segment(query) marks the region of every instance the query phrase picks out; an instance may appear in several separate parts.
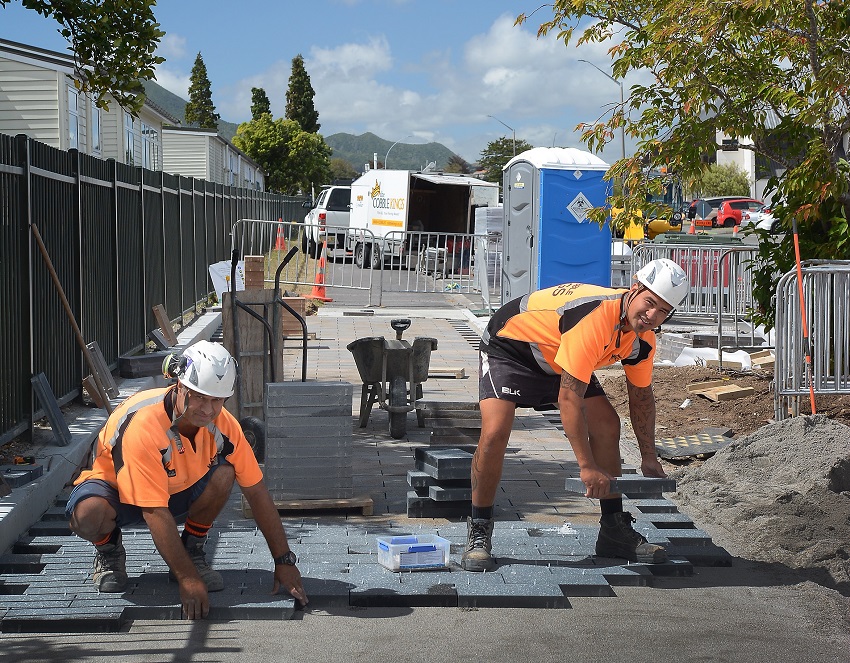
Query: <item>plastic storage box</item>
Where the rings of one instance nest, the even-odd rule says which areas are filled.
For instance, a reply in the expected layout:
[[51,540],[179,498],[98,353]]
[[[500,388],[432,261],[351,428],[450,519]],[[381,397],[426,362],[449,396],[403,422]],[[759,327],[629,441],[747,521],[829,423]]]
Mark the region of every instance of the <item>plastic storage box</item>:
[[399,536],[388,538],[377,537],[378,551],[378,560],[381,565],[393,571],[435,568],[443,568],[448,566],[450,546],[450,542],[440,536],[429,534],[418,534],[420,535]]

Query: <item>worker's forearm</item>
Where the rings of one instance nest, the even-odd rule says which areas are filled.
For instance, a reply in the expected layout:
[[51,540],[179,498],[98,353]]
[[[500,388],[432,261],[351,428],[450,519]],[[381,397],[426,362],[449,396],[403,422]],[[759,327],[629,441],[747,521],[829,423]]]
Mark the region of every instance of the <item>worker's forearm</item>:
[[179,535],[176,522],[168,509],[163,508],[143,509],[143,515],[154,543],[161,556],[179,581],[184,578],[194,576],[199,578],[197,571],[188,554]]
[[558,402],[563,428],[580,468],[594,468],[596,464],[589,441],[589,433],[584,410],[584,395],[588,385],[580,381],[565,372],[562,376]]
[[631,422],[639,447],[642,456],[656,456],[655,441],[656,405],[651,385],[646,387],[636,387],[627,381],[627,387],[629,398],[629,409]]
[[290,550],[286,535],[277,509],[262,479],[257,485],[242,489],[251,508],[253,517],[265,539],[273,557],[281,556]]

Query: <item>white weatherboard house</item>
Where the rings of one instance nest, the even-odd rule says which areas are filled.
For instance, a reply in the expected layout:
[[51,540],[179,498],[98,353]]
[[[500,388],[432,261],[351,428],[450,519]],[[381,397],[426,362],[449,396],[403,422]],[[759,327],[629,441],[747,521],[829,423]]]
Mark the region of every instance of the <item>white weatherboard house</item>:
[[163,171],[200,179],[219,184],[264,191],[264,173],[259,165],[221,136],[213,129],[201,129],[189,127],[165,126],[163,130]]
[[147,100],[136,118],[112,100],[108,110],[98,108],[92,99],[79,91],[75,84],[76,75],[73,56],[11,41],[0,39],[0,133],[12,135],[25,134],[33,139],[61,150],[77,149],[82,153],[105,159],[112,158],[119,162],[154,170],[162,170],[162,124],[174,124],[176,120]]

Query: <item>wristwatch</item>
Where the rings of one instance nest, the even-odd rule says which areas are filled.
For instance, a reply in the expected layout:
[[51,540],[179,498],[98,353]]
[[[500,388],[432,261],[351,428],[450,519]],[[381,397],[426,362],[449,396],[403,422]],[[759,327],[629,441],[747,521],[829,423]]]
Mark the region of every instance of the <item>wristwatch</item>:
[[275,565],[282,565],[295,566],[297,561],[297,557],[295,553],[291,550],[284,554],[274,558]]

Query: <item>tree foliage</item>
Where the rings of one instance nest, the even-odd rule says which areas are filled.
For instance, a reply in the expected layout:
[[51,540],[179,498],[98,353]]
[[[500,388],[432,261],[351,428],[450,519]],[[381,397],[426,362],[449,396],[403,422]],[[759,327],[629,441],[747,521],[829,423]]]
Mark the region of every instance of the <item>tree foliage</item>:
[[353,179],[359,176],[360,173],[347,161],[344,159],[336,157],[330,159],[330,167],[333,180],[338,180]]
[[184,119],[187,124],[204,128],[217,129],[220,116],[216,111],[211,94],[211,85],[201,53],[199,52],[196,57],[190,76],[189,101],[186,105]]
[[735,164],[711,164],[702,174],[700,178],[692,187],[693,191],[703,197],[735,195],[746,197],[750,196],[750,187],[747,174]]
[[472,172],[470,164],[458,155],[452,155],[449,159],[444,172],[453,173],[468,174]]
[[314,99],[315,93],[304,65],[303,57],[299,54],[292,61],[292,68],[286,95],[286,102],[285,117],[298,123],[304,131],[311,133],[317,133],[320,127],[318,120],[319,115],[314,106]]
[[263,167],[267,177],[267,186],[271,190],[290,195],[311,191],[312,186],[318,186],[331,180],[330,151],[321,135],[303,131],[296,121],[282,118],[273,119],[270,114],[263,114],[257,119],[240,125],[233,140],[234,145],[242,150]]
[[257,120],[265,113],[271,113],[270,101],[264,88],[252,87],[251,91],[252,99],[251,112],[252,120]]
[[[552,20],[539,25],[539,36],[553,32],[567,44],[608,43],[616,79],[634,71],[652,74],[649,84],[632,85],[625,103],[582,134],[591,151],[598,151],[623,127],[638,145],[635,154],[614,164],[608,175],[624,177],[628,196],[611,204],[631,211],[642,208],[653,183],[646,178],[640,161],[648,155],[651,168],[666,167],[686,181],[697,181],[704,170],[700,155],[716,152],[719,132],[731,139],[751,138],[752,146],[741,140],[739,149],[749,149],[780,164],[781,170],[767,182],[776,215],[787,230],[798,220],[802,258],[850,259],[848,167],[843,141],[850,128],[850,16],[845,3],[819,0],[713,0],[702,3],[680,0],[647,0],[637,3],[625,0],[555,0]],[[777,277],[776,268],[789,253],[791,239],[788,234],[782,242],[770,243],[756,267],[760,322],[773,326],[772,298]],[[601,222],[605,211],[597,210],[593,216]],[[528,20],[521,14],[516,22]]]
[[512,137],[502,137],[494,141],[489,142],[482,152],[479,161],[480,168],[486,172],[483,179],[492,182],[502,182],[502,168],[515,155],[534,147],[529,143],[523,140],[517,140],[515,145]]
[[[155,0],[102,0],[95,2],[88,0],[21,0],[22,6],[46,17],[55,19],[60,25],[59,32],[70,44],[74,54],[80,90],[92,96],[100,108],[108,109],[108,96],[114,98],[119,105],[136,114],[144,104],[144,94],[140,81],[155,79],[155,67],[165,59],[155,55],[156,48],[164,32],[160,30],[152,10]],[[0,0],[0,7],[5,7],[10,0]]]

